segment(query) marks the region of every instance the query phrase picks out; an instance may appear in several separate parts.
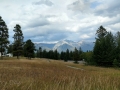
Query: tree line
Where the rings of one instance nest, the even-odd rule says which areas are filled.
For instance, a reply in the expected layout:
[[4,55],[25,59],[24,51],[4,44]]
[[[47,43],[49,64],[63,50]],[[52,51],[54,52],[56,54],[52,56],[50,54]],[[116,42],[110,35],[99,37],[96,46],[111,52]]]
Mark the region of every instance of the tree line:
[[83,60],[82,59],[81,55],[83,51],[82,51],[80,47],[79,51],[76,47],[74,50],[75,51],[69,51],[69,49],[66,50],[66,52],[61,51],[63,52],[58,52],[57,50],[53,50],[47,51],[44,49],[43,51],[41,47],[40,46],[38,50],[37,50],[36,54],[35,54],[37,58],[45,58],[57,60],[64,60],[65,62],[73,60],[72,61],[74,60],[75,63],[78,63],[79,60]]
[[[96,29],[96,39],[94,47],[92,51],[84,52],[83,52],[80,47],[79,51],[76,47],[74,51],[69,51],[67,48],[66,52],[57,53],[59,52],[56,49],[55,51],[51,50],[50,51],[42,50],[41,46],[37,51],[35,48],[34,44],[30,39],[25,42],[24,41],[24,37],[21,28],[22,27],[18,24],[16,24],[13,30],[14,32],[14,37],[13,35],[14,42],[11,44],[9,44],[9,42],[8,37],[9,39],[8,29],[6,24],[0,15],[0,51],[2,55],[7,49],[7,53],[13,53],[13,56],[17,56],[18,60],[20,55],[27,57],[29,59],[36,57],[41,58],[45,58],[58,60],[60,59],[66,61],[70,60],[74,60],[76,64],[77,62],[78,64],[78,60],[82,60],[84,59],[86,63],[87,64],[99,66],[107,66],[107,67],[111,66],[120,67],[120,32],[118,32],[114,35],[110,32],[109,32],[102,26],[99,27],[97,31]],[[2,60],[2,56],[1,54],[1,58]]]

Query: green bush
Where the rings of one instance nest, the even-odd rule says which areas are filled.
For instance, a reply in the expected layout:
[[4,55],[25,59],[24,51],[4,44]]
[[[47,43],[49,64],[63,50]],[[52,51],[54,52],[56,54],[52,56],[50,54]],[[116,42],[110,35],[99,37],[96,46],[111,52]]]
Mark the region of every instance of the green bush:
[[119,63],[117,59],[114,59],[113,64],[114,67],[119,67]]

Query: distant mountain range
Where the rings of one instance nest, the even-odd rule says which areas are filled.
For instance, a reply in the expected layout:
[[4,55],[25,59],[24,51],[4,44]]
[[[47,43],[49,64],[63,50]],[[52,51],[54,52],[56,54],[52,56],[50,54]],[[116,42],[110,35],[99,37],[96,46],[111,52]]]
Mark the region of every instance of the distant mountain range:
[[34,43],[36,48],[36,49],[40,49],[38,48],[41,47],[43,51],[45,48],[47,51],[52,50],[56,50],[56,48],[58,52],[64,51],[65,52],[68,48],[69,50],[70,51],[74,51],[75,47],[79,50],[80,46],[81,48],[85,53],[87,50],[93,50],[94,44],[93,42],[86,42],[84,41],[76,42],[69,40],[61,40],[63,41],[59,41],[56,43]]

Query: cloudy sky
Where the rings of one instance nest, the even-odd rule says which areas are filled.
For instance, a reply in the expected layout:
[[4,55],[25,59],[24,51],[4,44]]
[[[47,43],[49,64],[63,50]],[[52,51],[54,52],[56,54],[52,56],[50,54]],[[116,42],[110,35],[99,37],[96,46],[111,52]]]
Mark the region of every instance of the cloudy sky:
[[10,41],[14,41],[12,37],[14,34],[13,30],[15,25],[17,24],[21,25],[24,36],[24,40],[26,40],[30,39],[34,42],[55,42],[61,40],[68,40],[79,41],[83,40],[88,41],[94,41],[95,39],[95,35],[96,31],[99,27],[101,25],[107,29],[107,31],[111,31],[111,32],[115,33],[120,30],[120,0],[0,0],[0,16],[2,16],[2,18],[6,23],[9,29],[10,39]]

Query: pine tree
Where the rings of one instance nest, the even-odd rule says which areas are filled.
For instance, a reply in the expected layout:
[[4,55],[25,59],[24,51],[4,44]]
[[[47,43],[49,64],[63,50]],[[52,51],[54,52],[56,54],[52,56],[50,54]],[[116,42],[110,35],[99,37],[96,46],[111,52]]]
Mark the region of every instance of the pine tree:
[[114,67],[119,67],[119,63],[117,59],[114,59],[113,64]]
[[54,52],[54,59],[57,60],[59,59],[59,54],[57,50],[57,48]]
[[79,50],[78,52],[77,48],[75,48],[74,53],[74,60],[75,62],[73,63],[78,63],[79,57]]
[[105,38],[106,42],[105,40],[106,44],[106,51],[107,59],[106,57],[107,64],[108,62],[111,66],[112,64],[114,59],[116,58],[114,54],[115,54],[115,42],[113,34],[110,32],[109,31]]
[[23,38],[24,40],[23,34],[21,28],[22,27],[18,24],[17,23],[15,27],[14,28],[16,29],[13,30],[15,33],[13,37],[14,38],[13,49],[14,55],[18,57],[16,58],[19,59],[19,56],[22,55],[23,49],[23,43],[24,45]]
[[99,40],[107,35],[107,33],[106,29],[102,26],[100,26],[97,31],[96,33],[98,37],[97,39],[99,39]]
[[64,62],[67,62],[68,61],[67,54],[68,53],[64,53]]
[[42,49],[43,48],[39,47],[39,58],[40,58],[44,57],[42,55]]
[[68,61],[70,59],[69,50],[67,48],[66,53],[66,60]]
[[82,60],[81,54],[84,52],[82,50],[80,46],[79,51],[79,59]]
[[53,55],[54,57],[53,53],[54,55],[53,50],[50,50],[49,53],[49,58],[52,59],[54,58]]
[[73,51],[70,51],[70,60],[74,60],[72,59],[74,58]]
[[8,49],[7,53],[13,53],[13,45],[11,44],[9,45],[7,51]]
[[120,32],[117,32],[115,36],[116,47],[115,52],[115,57],[118,61],[120,64]]
[[60,55],[60,59],[63,60],[64,60],[64,52],[62,51]]
[[99,57],[99,55],[101,51],[100,50],[100,45],[99,40],[96,40],[93,50],[93,61],[95,65],[96,63],[96,66],[99,62],[100,55]]
[[24,47],[24,56],[25,56],[29,59],[34,58],[34,54],[35,48],[34,44],[30,39],[26,41]]
[[42,53],[42,57],[45,58],[47,57],[47,52],[45,48]]
[[39,58],[39,50],[37,50],[36,53],[36,57]]
[[8,44],[9,44],[9,42],[8,38],[9,38],[7,25],[6,24],[0,15],[0,48],[1,58],[2,60],[2,55],[5,50],[6,49]]
[[97,31],[98,38],[96,38],[95,46],[94,47],[93,52],[93,56],[94,62],[96,65],[103,66],[112,66],[114,58],[115,58],[115,53],[114,55],[115,51],[115,43],[113,34],[110,32],[105,31],[106,29],[102,27],[102,29],[100,26],[99,31],[98,33]]
[[103,65],[103,63],[106,57],[105,53],[107,52],[105,51],[107,47],[106,48],[105,37],[107,34],[107,33],[106,29],[102,26],[101,25],[98,29],[96,35],[97,33],[97,36],[95,44],[93,51],[93,58],[94,62],[93,60],[94,64],[99,65]]

